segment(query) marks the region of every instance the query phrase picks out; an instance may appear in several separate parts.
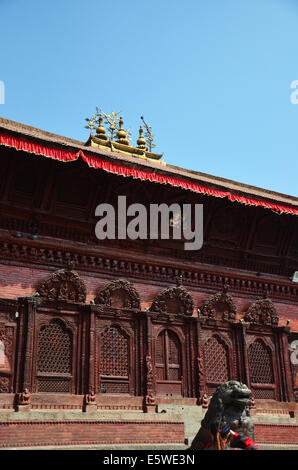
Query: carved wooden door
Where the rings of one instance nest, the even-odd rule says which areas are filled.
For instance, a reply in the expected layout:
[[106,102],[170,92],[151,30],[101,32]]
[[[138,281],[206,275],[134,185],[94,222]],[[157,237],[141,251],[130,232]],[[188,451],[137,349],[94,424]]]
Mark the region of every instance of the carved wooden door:
[[164,330],[157,336],[156,347],[156,362],[155,360],[156,374],[157,394],[161,396],[182,396],[182,353],[180,340],[176,334],[170,330]]

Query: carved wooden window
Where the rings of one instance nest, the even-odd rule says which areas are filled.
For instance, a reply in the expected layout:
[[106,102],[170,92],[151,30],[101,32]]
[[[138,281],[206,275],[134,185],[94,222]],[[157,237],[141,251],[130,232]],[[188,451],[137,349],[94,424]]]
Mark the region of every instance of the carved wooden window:
[[212,337],[206,341],[203,348],[204,363],[205,367],[207,383],[220,384],[228,380],[229,380],[228,353],[226,346],[220,341],[216,337]]
[[271,351],[270,353],[268,349],[262,342],[257,340],[249,346],[248,354],[249,358],[250,373],[251,379],[251,383],[264,384],[272,384],[274,383]]
[[39,334],[37,367],[38,375],[38,391],[45,392],[66,392],[70,391],[70,382],[72,371],[72,334],[67,330],[62,322],[58,320],[53,320],[47,325],[41,327]]
[[157,380],[180,381],[181,379],[181,346],[180,341],[178,337],[175,333],[170,330],[165,330],[157,336],[156,347],[156,368]]
[[111,327],[103,332],[101,339],[101,358],[100,363],[101,375],[110,376],[120,376],[127,377],[129,373],[129,340],[127,336],[121,332],[117,327]]

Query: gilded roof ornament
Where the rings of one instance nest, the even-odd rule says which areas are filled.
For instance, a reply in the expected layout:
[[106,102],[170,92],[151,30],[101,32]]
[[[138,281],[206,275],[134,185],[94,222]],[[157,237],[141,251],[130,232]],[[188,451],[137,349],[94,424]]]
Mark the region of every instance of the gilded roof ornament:
[[121,111],[116,112],[112,111],[112,113],[108,115],[103,111],[101,111],[105,118],[105,123],[108,127],[107,128],[110,134],[109,136],[111,141],[114,141],[115,133],[119,126],[119,123],[118,125],[120,118],[118,117],[118,113],[119,115]]
[[156,147],[156,146],[153,142],[154,134],[152,134],[152,127],[147,125],[147,124],[144,119],[142,115],[141,118],[143,122],[146,129],[145,135],[147,144],[150,152],[153,150],[151,149]]
[[103,126],[103,121],[102,114],[99,114],[98,125],[98,127],[96,129],[96,135],[99,139],[104,140],[106,141],[108,138],[105,134],[105,128]]
[[140,124],[139,133],[139,137],[137,141],[137,148],[144,150],[148,150],[148,147],[146,145],[146,141],[144,137],[143,136],[143,129],[141,125]]
[[117,134],[117,142],[122,144],[125,145],[129,145],[129,141],[127,138],[127,130],[126,132],[123,128],[123,119],[124,118],[120,117],[119,126]]
[[[96,109],[96,113],[90,118],[86,118],[88,125],[86,128],[90,129],[90,136],[86,144],[87,145],[109,149],[112,151],[116,151],[147,160],[153,160],[165,165],[164,160],[161,160],[162,154],[153,153],[152,150],[155,146],[153,139],[152,129],[144,120],[143,115],[141,118],[145,127],[145,137],[142,125],[139,129],[139,135],[136,147],[131,145],[131,133],[130,129],[125,130],[123,126],[123,117],[119,115],[121,111],[116,112],[112,110],[111,114],[107,114],[102,110]],[[96,134],[93,136],[93,129],[96,128]]]
[[93,134],[93,129],[96,125],[97,119],[97,113],[96,113],[90,118],[85,118],[85,119],[88,123],[88,125],[84,127],[90,130],[90,134],[91,138]]

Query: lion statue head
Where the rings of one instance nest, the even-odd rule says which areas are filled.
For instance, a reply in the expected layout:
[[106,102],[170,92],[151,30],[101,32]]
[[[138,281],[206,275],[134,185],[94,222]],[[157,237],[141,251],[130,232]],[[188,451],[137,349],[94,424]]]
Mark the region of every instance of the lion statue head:
[[233,431],[242,432],[247,436],[254,440],[254,424],[250,415],[250,411],[249,407],[252,393],[250,389],[245,384],[232,380],[224,383],[217,388],[211,399],[208,409],[204,418],[201,423],[201,427],[191,446],[193,448],[200,448],[200,445],[207,443],[210,438],[210,428],[212,424],[221,421],[227,423]]

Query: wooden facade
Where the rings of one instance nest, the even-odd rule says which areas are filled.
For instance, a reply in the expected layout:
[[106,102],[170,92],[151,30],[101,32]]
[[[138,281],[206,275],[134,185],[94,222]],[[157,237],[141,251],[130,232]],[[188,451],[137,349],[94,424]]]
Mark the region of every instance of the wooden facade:
[[[261,207],[253,207],[164,185],[119,176],[90,168],[82,160],[66,163],[1,146],[1,178],[0,244],[1,248],[0,337],[0,407],[14,407],[15,395],[27,388],[33,396],[33,407],[41,407],[47,395],[49,407],[75,403],[78,408],[82,402],[73,397],[82,397],[94,390],[98,401],[103,397],[140,397],[145,404],[156,403],[161,398],[196,398],[200,404],[204,394],[211,395],[219,384],[230,379],[242,381],[252,389],[255,400],[298,401],[297,370],[290,360],[289,343],[298,337],[297,287],[289,278],[297,268],[298,254],[298,225],[296,216],[286,214],[278,215]],[[126,195],[130,203],[201,203],[204,207],[204,246],[196,253],[183,250],[183,240],[97,240],[94,233],[96,205],[101,202],[115,203],[119,195]],[[2,125],[2,131],[37,143],[47,136],[25,133],[22,127],[15,129]],[[50,143],[60,149],[59,138]],[[298,202],[291,198],[288,203],[294,206]],[[142,164],[136,160],[135,167],[140,168]],[[214,180],[213,187],[220,183]]]

